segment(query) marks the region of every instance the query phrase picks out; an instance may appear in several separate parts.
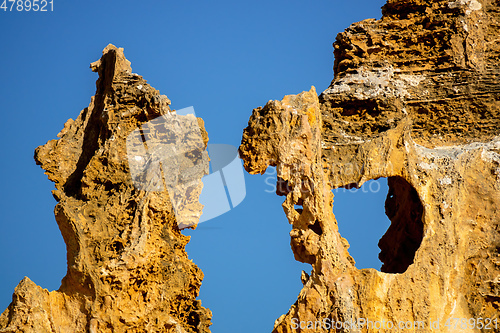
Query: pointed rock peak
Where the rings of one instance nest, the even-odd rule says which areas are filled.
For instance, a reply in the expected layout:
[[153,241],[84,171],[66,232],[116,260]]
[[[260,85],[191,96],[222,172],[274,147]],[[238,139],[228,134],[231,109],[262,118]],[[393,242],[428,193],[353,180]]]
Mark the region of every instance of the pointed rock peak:
[[104,48],[102,57],[97,61],[91,63],[90,67],[94,72],[98,72],[101,77],[104,69],[110,67],[116,72],[124,72],[131,73],[132,69],[131,66],[131,62],[126,59],[124,53],[124,48],[118,48],[112,44],[110,44]]

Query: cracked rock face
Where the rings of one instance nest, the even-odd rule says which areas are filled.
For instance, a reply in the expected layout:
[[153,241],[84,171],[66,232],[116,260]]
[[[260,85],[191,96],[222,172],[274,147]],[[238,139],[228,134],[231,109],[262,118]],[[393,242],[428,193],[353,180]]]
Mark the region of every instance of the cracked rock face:
[[[312,265],[312,273],[302,275],[303,288],[289,312],[276,320],[274,332],[310,331],[319,332],[392,332],[388,327],[370,330],[365,326],[347,326],[331,330],[325,325],[316,325],[312,331],[304,326],[328,317],[328,322],[359,323],[363,320],[397,323],[417,322],[410,331],[430,332],[430,322],[441,321],[440,328],[433,331],[447,331],[446,321],[451,318],[488,318],[500,320],[500,188],[500,72],[498,64],[500,53],[499,29],[500,19],[500,2],[492,0],[442,1],[410,0],[390,0],[383,8],[383,19],[357,22],[338,36],[335,44],[335,76],[330,86],[318,96],[315,90],[285,97],[282,101],[271,101],[263,107],[255,109],[244,132],[240,152],[249,174],[263,174],[268,166],[276,166],[278,179],[277,194],[286,196],[283,207],[291,226],[291,246],[296,259]],[[387,176],[389,187],[385,210],[392,224],[380,241],[382,270],[358,269],[348,251],[348,242],[340,236],[332,208],[334,203],[332,189],[340,187],[361,187],[366,181]]]
[[[0,332],[91,332],[210,332],[211,311],[202,307],[197,297],[203,276],[202,271],[186,256],[185,247],[190,238],[181,234],[179,216],[190,216],[187,225],[193,226],[201,213],[201,206],[197,200],[202,185],[200,179],[208,165],[208,158],[203,150],[208,141],[202,120],[191,117],[177,119],[175,113],[170,110],[168,98],[147,84],[143,78],[131,71],[130,62],[125,59],[122,50],[110,45],[103,52],[102,58],[91,65],[92,70],[99,73],[96,94],[76,120],[68,120],[58,138],[36,149],[35,158],[55,185],[54,196],[58,202],[55,208],[55,216],[67,247],[68,270],[58,291],[48,292],[26,278],[16,287],[11,304],[0,317]],[[176,171],[193,170],[185,183],[169,180],[170,185],[192,193],[196,200],[184,202],[170,198],[166,187],[158,184],[158,173],[139,173],[135,180],[131,178],[127,140],[138,128],[142,129],[143,143],[151,149],[168,134],[175,143],[184,134],[183,149],[197,157],[193,159],[178,157]],[[169,132],[162,131],[152,120],[167,116],[169,127],[177,129]],[[198,123],[197,131],[179,132],[184,123]],[[137,179],[143,179],[146,188],[153,182],[153,190],[146,190],[137,186]],[[136,154],[132,158],[149,157],[148,163],[154,163],[155,154],[140,156]],[[172,202],[181,207],[175,214]]]

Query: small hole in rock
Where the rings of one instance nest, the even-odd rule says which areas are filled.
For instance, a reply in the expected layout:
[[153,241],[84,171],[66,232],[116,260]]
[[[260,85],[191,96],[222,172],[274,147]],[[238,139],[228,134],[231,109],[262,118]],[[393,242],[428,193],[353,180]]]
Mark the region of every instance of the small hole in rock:
[[321,236],[323,232],[321,227],[319,223],[320,222],[316,220],[314,224],[313,225],[309,225],[308,228],[317,234]]
[[111,246],[112,250],[116,253],[120,253],[124,248],[123,244],[119,241],[115,241]]
[[276,194],[279,196],[285,196],[292,191],[289,184],[288,181],[283,179],[279,177],[277,177],[276,190]]

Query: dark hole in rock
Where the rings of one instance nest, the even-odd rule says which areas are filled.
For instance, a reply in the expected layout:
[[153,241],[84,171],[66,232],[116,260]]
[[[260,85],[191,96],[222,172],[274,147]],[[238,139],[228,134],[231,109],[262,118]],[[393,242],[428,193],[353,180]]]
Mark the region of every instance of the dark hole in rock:
[[342,116],[364,115],[367,114],[374,116],[378,116],[381,112],[381,111],[376,100],[370,99],[371,100],[355,101],[351,101],[342,103]]
[[289,184],[288,181],[283,179],[279,177],[277,177],[276,192],[277,195],[280,196],[285,196],[292,191]]
[[387,215],[391,221],[391,225],[379,242],[380,253],[379,258],[383,263],[381,271],[389,273],[403,273],[413,262],[415,254],[420,246],[423,236],[423,224],[422,220],[423,210],[423,206],[416,190],[403,177],[389,177],[388,180],[389,191],[385,203],[385,210]]
[[115,241],[111,246],[112,250],[116,253],[120,253],[124,248],[124,245],[119,241]]
[[108,181],[107,180],[104,184],[104,187],[106,192],[110,192],[114,187],[115,186],[112,182]]
[[314,224],[313,225],[309,225],[308,228],[317,234],[321,236],[323,232],[321,227],[319,223],[320,222],[316,220]]

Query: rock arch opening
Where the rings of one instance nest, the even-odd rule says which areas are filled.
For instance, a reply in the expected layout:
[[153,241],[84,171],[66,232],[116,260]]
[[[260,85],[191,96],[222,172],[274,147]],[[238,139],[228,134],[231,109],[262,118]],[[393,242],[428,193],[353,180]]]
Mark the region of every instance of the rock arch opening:
[[396,176],[368,181],[360,188],[350,185],[333,190],[334,196],[334,213],[339,224],[339,231],[343,237],[347,239],[350,245],[349,252],[356,262],[356,267],[360,269],[367,268],[374,268],[386,273],[404,273],[414,260],[415,254],[420,246],[423,236],[423,206],[415,188],[402,177]]

